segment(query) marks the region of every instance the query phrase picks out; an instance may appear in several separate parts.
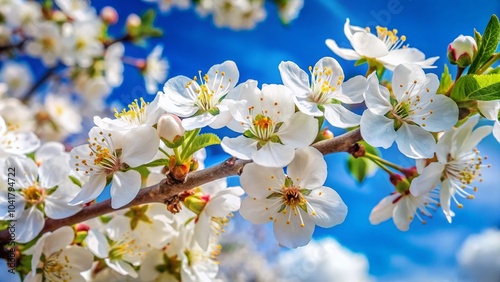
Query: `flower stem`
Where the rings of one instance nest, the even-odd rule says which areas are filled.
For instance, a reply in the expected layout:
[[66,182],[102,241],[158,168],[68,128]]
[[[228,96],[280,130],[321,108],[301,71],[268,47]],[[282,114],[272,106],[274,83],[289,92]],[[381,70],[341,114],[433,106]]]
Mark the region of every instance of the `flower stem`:
[[168,154],[165,150],[160,147],[159,146],[159,150],[163,153],[169,158],[170,158],[170,154]]
[[378,162],[394,169],[402,172],[405,170],[404,168],[386,160],[375,155],[370,153],[366,152],[364,156],[375,162]]
[[390,175],[391,175],[395,174],[386,167],[388,166],[386,166],[377,160],[373,159],[370,160],[372,161],[377,165],[383,170]]

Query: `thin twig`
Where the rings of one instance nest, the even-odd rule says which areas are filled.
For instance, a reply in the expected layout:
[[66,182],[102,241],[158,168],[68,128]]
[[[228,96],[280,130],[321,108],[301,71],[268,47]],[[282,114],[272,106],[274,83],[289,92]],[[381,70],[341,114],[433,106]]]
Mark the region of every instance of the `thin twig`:
[[29,89],[25,96],[21,99],[23,101],[21,102],[26,102],[33,96],[37,89],[41,86],[54,74],[57,67],[57,65],[46,70],[42,77],[40,77],[36,83]]

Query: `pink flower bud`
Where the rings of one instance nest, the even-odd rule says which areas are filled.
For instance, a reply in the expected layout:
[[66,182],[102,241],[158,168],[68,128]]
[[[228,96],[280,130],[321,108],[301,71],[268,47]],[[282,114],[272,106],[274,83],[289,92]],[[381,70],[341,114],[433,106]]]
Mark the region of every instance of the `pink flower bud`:
[[128,29],[138,28],[141,24],[142,22],[140,18],[137,14],[132,13],[132,14],[129,15],[126,21],[126,25]]
[[451,64],[455,64],[462,68],[466,67],[470,65],[477,51],[477,45],[473,37],[460,35],[453,42],[449,44],[447,56]]
[[119,18],[119,16],[117,12],[114,8],[110,6],[106,6],[101,10],[101,14],[100,15],[102,20],[106,23],[110,25],[113,25],[117,23]]
[[178,139],[184,135],[185,131],[183,127],[180,119],[176,115],[168,114],[163,114],[160,118],[157,124],[157,133],[160,138],[162,138],[171,143],[175,143]]

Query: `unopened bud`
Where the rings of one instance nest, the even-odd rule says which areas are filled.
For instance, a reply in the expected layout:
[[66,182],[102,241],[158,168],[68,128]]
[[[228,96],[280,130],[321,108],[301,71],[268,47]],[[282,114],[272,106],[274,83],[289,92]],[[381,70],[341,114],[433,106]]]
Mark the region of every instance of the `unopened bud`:
[[396,187],[396,189],[400,194],[404,194],[407,191],[409,191],[410,185],[410,183],[407,178],[403,177],[402,175],[396,174],[391,174],[390,176],[390,180],[392,184]]
[[142,23],[141,18],[136,14],[132,13],[127,17],[126,24],[127,29],[134,29],[140,27],[140,26]]
[[170,169],[170,175],[176,180],[181,181],[185,181],[186,177],[190,170],[190,166],[188,162],[187,164],[176,165]]
[[119,18],[119,16],[117,12],[114,8],[110,6],[105,6],[101,11],[100,18],[106,23],[110,25],[113,25],[117,23]]
[[464,68],[470,65],[477,51],[477,45],[474,38],[470,36],[459,35],[453,42],[449,44],[448,49],[447,55],[449,60],[451,64],[455,64],[460,67]]
[[[181,120],[176,115],[168,114],[163,114],[159,119],[157,126],[157,133],[159,137],[166,141],[170,143],[176,147],[181,144],[176,144],[184,136],[185,130],[182,125]],[[167,146],[171,147],[169,143]]]
[[90,227],[88,225],[81,223],[79,223],[75,225],[75,231],[77,232],[84,231],[86,232],[90,230]]
[[197,159],[193,158],[191,161],[190,166],[190,171],[196,171],[199,167],[199,163]]
[[405,169],[402,170],[402,171],[406,177],[407,178],[410,180],[411,180],[419,175],[417,170],[415,166]]
[[184,206],[198,215],[201,213],[208,202],[210,197],[208,196],[210,195],[202,195],[201,193],[197,193],[193,195],[186,198],[183,202]]

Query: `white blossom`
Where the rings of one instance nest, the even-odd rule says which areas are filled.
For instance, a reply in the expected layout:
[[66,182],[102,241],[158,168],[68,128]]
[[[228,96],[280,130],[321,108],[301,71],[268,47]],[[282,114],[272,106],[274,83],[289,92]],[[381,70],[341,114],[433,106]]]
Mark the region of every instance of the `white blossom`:
[[406,35],[398,36],[398,32],[396,29],[390,30],[384,27],[377,26],[377,35],[372,34],[369,29],[356,26],[351,26],[348,18],[344,26],[344,32],[353,49],[340,48],[335,41],[331,39],[327,39],[326,44],[333,52],[342,58],[348,60],[373,59],[382,64],[389,70],[394,70],[397,65],[410,63],[418,65],[423,68],[435,68],[434,63],[439,57],[433,57],[426,59],[424,54],[419,50],[415,48],[410,48],[403,43],[406,41]]
[[347,214],[347,207],[338,194],[331,188],[322,186],[326,180],[327,174],[326,163],[321,153],[312,147],[308,147],[296,151],[295,157],[289,165],[285,176],[282,168],[267,168],[254,163],[246,165],[241,176],[241,184],[248,196],[243,201],[239,213],[246,219],[256,224],[261,224],[273,221],[274,234],[277,240],[281,245],[291,248],[303,246],[309,243],[316,225],[326,228],[330,228],[343,222]]
[[387,148],[395,141],[400,151],[407,156],[413,158],[432,158],[435,150],[435,139],[430,132],[437,132],[451,128],[458,121],[458,108],[455,102],[444,95],[436,95],[439,84],[436,74],[425,74],[418,65],[399,65],[394,71],[392,86],[394,97],[391,97],[389,91],[386,87],[380,86],[375,72],[368,77],[368,86],[365,96],[365,100],[367,108],[362,115],[360,125],[361,134],[366,142],[373,146]]

